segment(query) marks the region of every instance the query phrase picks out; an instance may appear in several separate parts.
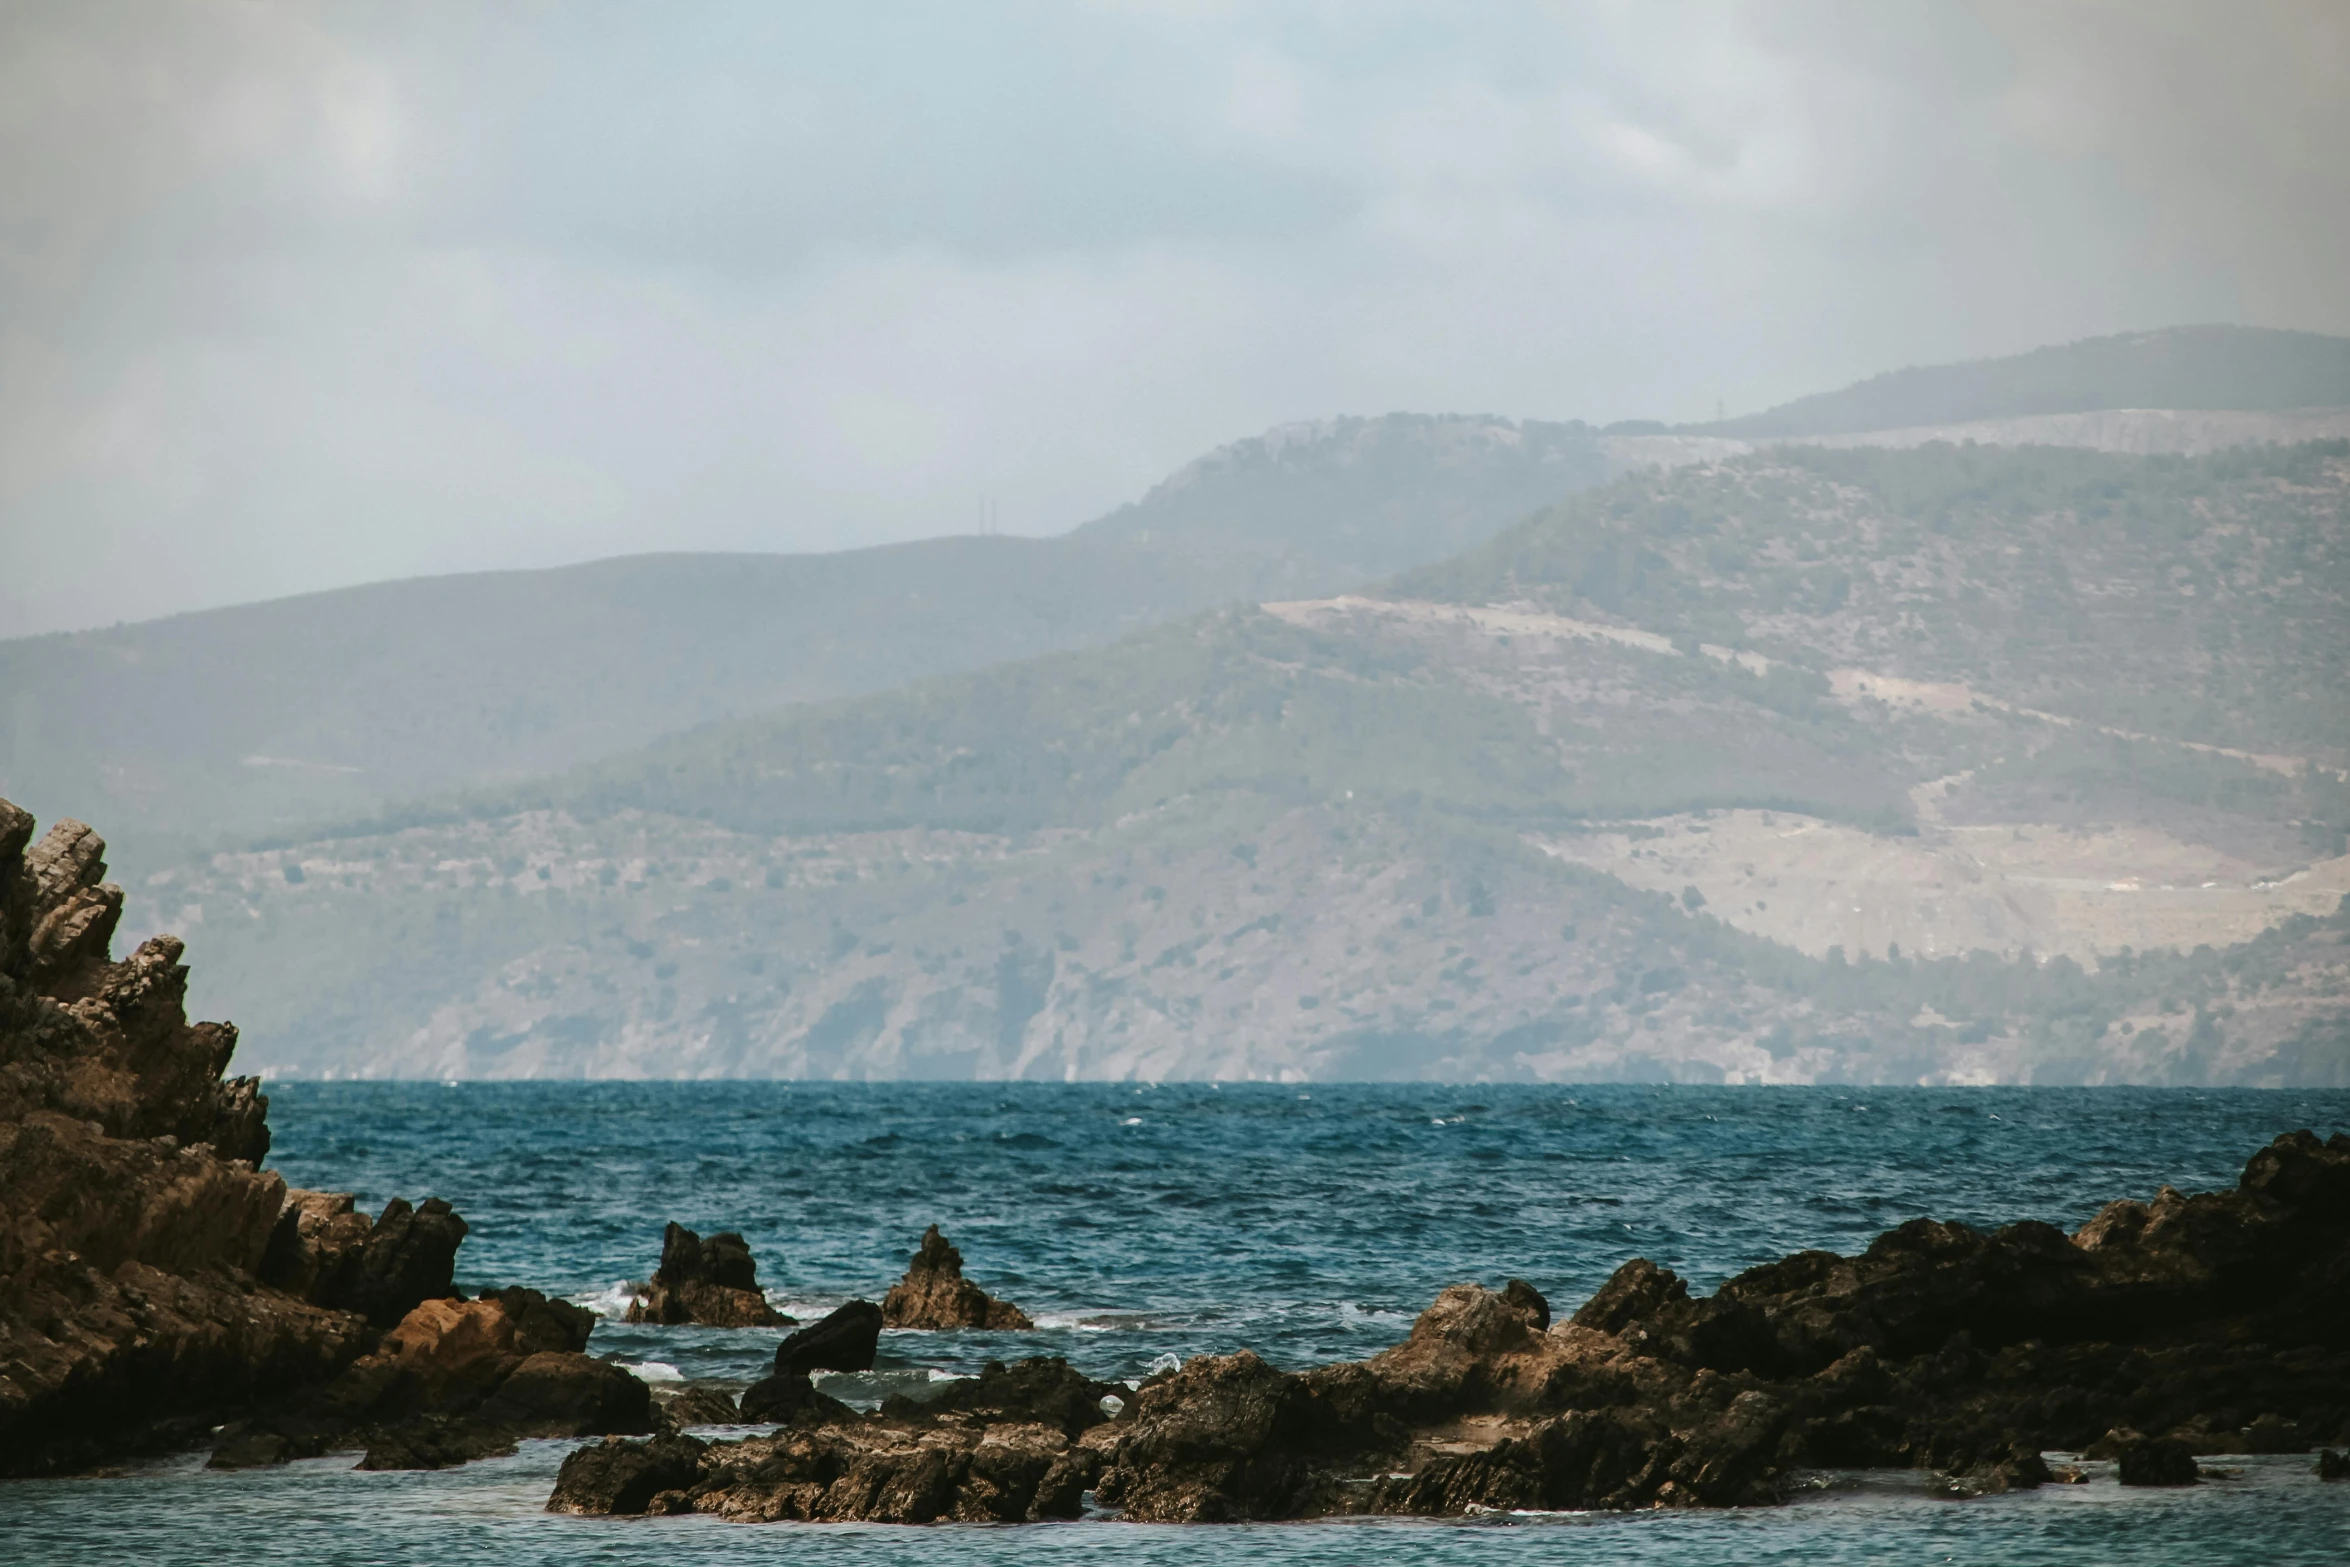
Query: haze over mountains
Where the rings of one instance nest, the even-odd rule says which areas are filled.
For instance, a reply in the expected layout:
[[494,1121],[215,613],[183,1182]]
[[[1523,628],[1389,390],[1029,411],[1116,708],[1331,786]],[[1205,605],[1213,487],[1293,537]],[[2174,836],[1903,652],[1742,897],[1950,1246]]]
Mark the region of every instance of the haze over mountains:
[[[100,630],[0,641],[0,793],[105,821],[122,849],[168,857],[193,845],[366,814],[401,799],[560,769],[720,717],[886,689],[922,677],[1097,643],[1207,606],[1337,593],[1468,549],[1546,504],[1645,465],[1711,460],[1752,449],[1754,438],[2035,440],[2143,451],[2197,451],[2241,441],[2350,434],[2350,340],[2239,328],[2188,328],[2084,342],[1976,364],[1903,371],[1743,420],[1676,431],[1636,421],[1607,428],[1476,416],[1394,415],[1287,426],[1209,453],[1120,510],[1056,539],[956,537],[827,555],[641,555],[552,570],[411,579]],[[1996,429],[1931,428],[2002,420]]]
[[[1759,428],[1670,431],[1397,416],[1284,429],[1206,457],[1122,511],[1058,540],[969,538],[828,557],[643,557],[554,572],[408,582],[0,648],[15,720],[0,793],[100,820],[129,804],[149,840],[275,827],[271,841],[133,873],[134,922],[201,942],[200,984],[246,1026],[252,1058],[281,1070],[384,1074],[1678,1077],[1712,1080],[2350,1081],[2350,952],[2343,947],[2350,720],[2350,445],[2323,442],[2184,458],[2025,448],[1752,451]],[[1986,421],[2133,446],[2350,430],[2350,342],[2198,328],[1888,378],[1777,411],[1786,429],[1841,444],[1878,430]],[[379,819],[304,833],[299,822],[364,810]]]

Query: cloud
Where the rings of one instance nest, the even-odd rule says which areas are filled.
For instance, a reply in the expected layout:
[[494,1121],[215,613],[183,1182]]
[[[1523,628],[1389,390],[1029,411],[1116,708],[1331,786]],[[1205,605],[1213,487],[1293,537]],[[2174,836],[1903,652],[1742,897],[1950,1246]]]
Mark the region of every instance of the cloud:
[[1012,528],[1052,532],[1110,508],[1204,447],[1288,418],[1411,407],[1602,419],[1754,407],[1887,368],[2172,321],[2225,319],[2350,331],[2341,267],[2350,239],[2350,11],[2328,4],[2220,7],[2140,3],[1485,6],[1120,4],[983,7],[53,5],[0,14],[0,635],[144,615],[397,574],[540,564],[650,548],[831,548],[970,527],[985,493]]

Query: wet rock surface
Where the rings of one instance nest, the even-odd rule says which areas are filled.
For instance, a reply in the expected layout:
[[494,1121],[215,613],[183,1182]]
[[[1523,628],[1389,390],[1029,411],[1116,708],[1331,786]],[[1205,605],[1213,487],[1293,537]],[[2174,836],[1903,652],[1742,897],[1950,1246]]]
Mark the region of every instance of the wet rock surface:
[[706,1238],[672,1221],[666,1226],[660,1264],[643,1292],[629,1304],[627,1322],[677,1325],[693,1323],[726,1327],[756,1327],[789,1325],[795,1320],[771,1307],[758,1284],[755,1261],[747,1243],[738,1232],[721,1232]]
[[[1990,1231],[1920,1219],[1886,1232],[1858,1256],[1804,1252],[1738,1275],[1709,1297],[1643,1258],[1628,1262],[1567,1320],[1524,1282],[1445,1289],[1398,1345],[1364,1361],[1286,1372],[1247,1352],[1198,1357],[1124,1395],[1048,1359],[996,1365],[924,1402],[894,1397],[872,1415],[842,1411],[802,1376],[778,1378],[763,1406],[784,1424],[774,1435],[705,1445],[688,1480],[670,1471],[658,1507],[738,1519],[855,1518],[904,1522],[1069,1517],[1086,1493],[1129,1520],[1206,1523],[1350,1513],[1456,1514],[1479,1510],[1750,1506],[1783,1501],[1808,1470],[1883,1466],[1938,1471],[1942,1494],[1964,1498],[2087,1478],[2080,1466],[2050,1467],[2046,1451],[2108,1459],[2128,1485],[2196,1484],[2198,1454],[2300,1450],[2350,1430],[2350,1136],[2296,1132],[2253,1155],[2234,1190],[2112,1203],[2073,1236],[2031,1221]],[[557,1505],[594,1512],[585,1483],[557,1493]]]
[[104,840],[82,823],[61,820],[36,840],[30,814],[0,799],[0,1474],[54,1472],[187,1442],[243,1408],[336,1377],[419,1302],[447,1291],[464,1222],[441,1202],[393,1203],[372,1219],[341,1194],[294,1192],[258,1165],[268,1152],[267,1102],[256,1079],[223,1077],[238,1038],[231,1024],[187,1022],[181,942],[158,935],[118,962],[109,954],[123,893],[106,879]]
[[963,1258],[933,1224],[926,1231],[904,1277],[886,1293],[881,1307],[886,1327],[931,1330],[974,1328],[1004,1330],[1029,1330],[1035,1325],[1019,1307],[995,1298],[962,1275]]

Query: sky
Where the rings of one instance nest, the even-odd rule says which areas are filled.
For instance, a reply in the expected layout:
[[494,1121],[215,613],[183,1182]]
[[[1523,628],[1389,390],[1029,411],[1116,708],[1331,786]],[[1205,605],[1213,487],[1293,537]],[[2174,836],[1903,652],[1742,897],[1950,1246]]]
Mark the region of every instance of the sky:
[[2173,323],[2226,321],[2350,334],[2350,5],[2229,3],[1389,3],[711,4],[15,2],[0,10],[0,637],[84,627],[391,577],[547,565],[648,550],[825,550],[961,531],[1059,532],[1115,507],[1203,450],[1288,420],[1403,410],[1598,420],[1734,415],[1887,370]]

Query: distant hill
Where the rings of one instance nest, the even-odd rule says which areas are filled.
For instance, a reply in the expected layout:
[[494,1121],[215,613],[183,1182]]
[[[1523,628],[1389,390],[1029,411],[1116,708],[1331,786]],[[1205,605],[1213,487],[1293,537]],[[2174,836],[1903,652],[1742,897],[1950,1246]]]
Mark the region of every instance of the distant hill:
[[[1772,430],[1830,442],[1951,438],[2175,452],[2337,433],[2340,420],[2240,412],[2350,399],[2350,343],[2306,334],[2191,328],[2072,345],[2005,360],[1898,373],[1705,433],[1404,414],[1286,426],[1223,448],[1184,467],[1136,502],[1057,539],[951,538],[828,555],[648,555],[567,568],[385,583],[94,631],[0,642],[0,789],[43,814],[78,814],[110,824],[124,862],[376,812],[397,801],[541,775],[718,719],[892,689],[927,677],[1094,645],[1219,604],[1322,597],[1459,554],[1546,505],[1632,470],[1714,461],[1750,450]],[[2147,406],[2218,412],[2124,415],[2028,411]]]
[[108,821],[124,849],[261,832],[370,811],[396,799],[548,772],[713,719],[890,688],[922,677],[1096,643],[1217,603],[1333,592],[1453,553],[1614,471],[1594,432],[1582,426],[1397,415],[1275,430],[1198,460],[1130,506],[1060,539],[966,536],[825,555],[644,555],[560,569],[404,580],[99,630],[0,642],[0,792],[43,812]]
[[1751,416],[1680,428],[1686,433],[1757,439],[1820,436],[2105,409],[2275,410],[2350,406],[2350,339],[2289,331],[2210,324],[2096,338],[1997,359],[1892,371],[1837,391],[1811,395]]
[[233,1000],[253,1061],[283,1070],[424,1075],[1181,1076],[1923,1081],[2350,1082],[2350,499],[2350,442],[2180,458],[2037,449],[1781,450],[1621,480],[1369,595],[1221,610],[1069,653],[697,730],[530,785],[430,803],[358,831],[204,859],[142,881],[139,918],[189,935],[207,993]]

